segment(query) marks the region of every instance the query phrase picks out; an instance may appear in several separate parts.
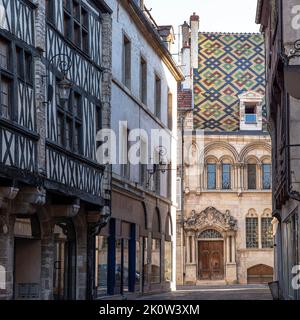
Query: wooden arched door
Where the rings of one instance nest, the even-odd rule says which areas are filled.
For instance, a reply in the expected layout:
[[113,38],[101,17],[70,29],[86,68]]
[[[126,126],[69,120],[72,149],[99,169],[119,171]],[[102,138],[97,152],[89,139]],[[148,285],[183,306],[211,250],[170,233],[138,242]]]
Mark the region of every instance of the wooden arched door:
[[248,284],[266,284],[273,281],[273,268],[269,266],[261,264],[252,267],[247,270],[247,280]]

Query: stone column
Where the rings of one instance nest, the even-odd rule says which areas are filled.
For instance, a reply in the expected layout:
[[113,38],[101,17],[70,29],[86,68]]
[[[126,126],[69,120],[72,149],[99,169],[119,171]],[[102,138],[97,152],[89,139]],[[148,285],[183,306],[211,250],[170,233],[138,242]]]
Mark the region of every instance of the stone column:
[[236,263],[236,236],[233,236],[232,239],[232,263]]
[[41,214],[39,216],[41,224],[42,233],[41,246],[41,291],[40,296],[41,300],[53,300],[53,277],[54,255],[54,243],[53,232],[54,224],[51,220],[50,214],[46,210],[42,210]]
[[226,239],[227,247],[226,251],[227,255],[226,253],[227,259],[226,258],[228,264],[229,262],[230,264],[230,236],[227,236]]

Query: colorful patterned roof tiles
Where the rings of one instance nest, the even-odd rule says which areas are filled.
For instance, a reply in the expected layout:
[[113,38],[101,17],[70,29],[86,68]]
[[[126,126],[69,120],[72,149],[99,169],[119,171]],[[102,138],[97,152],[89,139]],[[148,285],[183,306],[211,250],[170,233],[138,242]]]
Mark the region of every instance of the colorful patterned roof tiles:
[[[264,41],[262,35],[249,33],[199,33],[199,68],[194,70],[194,127],[211,131],[223,131],[228,132],[239,131],[239,100],[238,96],[244,92],[253,91],[265,95],[265,70]],[[264,117],[266,117],[266,108],[264,108]]]

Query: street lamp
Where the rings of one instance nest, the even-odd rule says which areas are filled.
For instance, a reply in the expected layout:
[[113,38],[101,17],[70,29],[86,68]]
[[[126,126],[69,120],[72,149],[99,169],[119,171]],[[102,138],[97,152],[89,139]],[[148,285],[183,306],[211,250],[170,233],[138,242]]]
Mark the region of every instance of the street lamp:
[[[51,58],[49,62],[49,66],[51,66],[55,62],[55,66],[58,70],[63,75],[62,80],[58,81],[57,84],[58,96],[61,101],[63,104],[69,100],[71,90],[73,85],[72,84],[67,78],[67,74],[70,69],[71,69],[72,63],[72,62],[69,56],[65,54],[61,53],[55,55]],[[53,87],[49,82],[49,77],[50,79],[49,72],[50,68],[48,68],[48,72],[46,76],[48,85],[47,86],[47,100],[45,103],[49,104],[48,103],[52,102],[53,98]]]
[[150,175],[154,175],[155,173],[159,171],[163,173],[164,173],[168,170],[167,166],[168,166],[167,156],[167,152],[166,148],[160,146],[156,148],[156,150],[158,157],[158,163],[154,163],[153,166],[153,168],[149,169],[148,172]]

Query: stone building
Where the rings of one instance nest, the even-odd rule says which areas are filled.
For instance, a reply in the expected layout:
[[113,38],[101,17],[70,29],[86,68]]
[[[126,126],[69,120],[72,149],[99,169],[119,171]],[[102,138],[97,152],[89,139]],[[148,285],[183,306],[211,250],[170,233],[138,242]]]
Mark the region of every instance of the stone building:
[[2,0],[0,4],[1,21],[0,30],[0,146],[0,299],[84,299],[93,297],[95,274],[95,236],[110,214],[111,199],[110,182],[110,168],[96,163],[96,134],[99,129],[110,127],[111,55],[111,9],[102,1],[83,0],[65,1]]
[[182,37],[181,64],[187,77],[179,87],[179,99],[178,104],[179,118],[185,130],[184,139],[185,150],[189,151],[190,158],[185,156],[179,179],[183,178],[182,189],[183,210],[177,212],[177,283],[188,285],[220,283],[265,283],[273,279],[273,251],[271,183],[271,141],[266,129],[265,88],[265,63],[263,38],[260,34],[219,33],[199,32],[199,16],[192,14],[189,25],[186,21],[182,26]]
[[300,299],[299,280],[298,282],[299,273],[300,241],[299,243],[300,217],[299,205],[300,197],[300,169],[299,162],[300,156],[299,141],[300,129],[299,125],[300,117],[300,89],[299,85],[300,77],[300,27],[299,0],[286,0],[270,1],[258,0],[256,22],[261,25],[261,30],[265,36],[267,75],[267,102],[273,153],[273,214],[276,219],[274,226],[275,235],[275,279],[279,285],[279,297],[283,299],[294,300]]
[[[98,238],[97,250],[98,272],[98,282],[97,293],[99,297],[121,294],[125,295],[168,290],[175,287],[175,270],[176,191],[175,186],[176,177],[177,97],[177,82],[182,80],[183,76],[168,50],[174,41],[174,36],[171,26],[158,26],[142,1],[124,0],[119,1],[107,0],[107,4],[112,8],[113,32],[112,55],[112,126],[117,138],[111,145],[117,145],[117,159],[112,169],[112,218],[108,226],[102,230]],[[170,144],[170,151],[167,156],[168,167],[163,170],[160,164],[164,145],[151,140],[152,130],[161,130]],[[128,162],[128,150],[136,144],[140,158],[137,163]],[[153,141],[155,149],[151,148]]]

